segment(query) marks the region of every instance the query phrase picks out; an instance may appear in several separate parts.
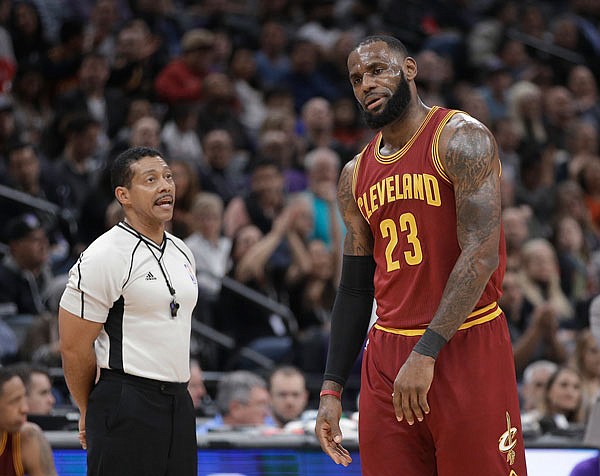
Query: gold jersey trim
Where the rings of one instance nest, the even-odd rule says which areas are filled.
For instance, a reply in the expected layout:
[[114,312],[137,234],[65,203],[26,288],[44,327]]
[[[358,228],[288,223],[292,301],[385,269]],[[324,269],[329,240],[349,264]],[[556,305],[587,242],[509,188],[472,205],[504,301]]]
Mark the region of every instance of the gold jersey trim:
[[[464,330],[493,320],[503,312],[496,302],[477,310],[470,314],[466,319],[471,319],[461,325],[457,330]],[[386,327],[380,325],[376,323],[374,327],[382,331],[394,334],[406,336],[416,336],[423,335],[426,329],[425,328],[413,329],[402,329]]]
[[357,156],[353,171],[352,180],[352,193],[355,200],[355,202],[357,198],[356,195],[356,184],[358,176],[358,172],[360,167],[361,161],[363,157],[365,151],[368,146],[368,143]]
[[0,455],[2,455],[4,453],[8,439],[8,432],[3,432],[1,437],[0,440]]
[[439,156],[439,139],[444,128],[447,123],[454,115],[458,113],[462,113],[462,111],[456,110],[450,110],[444,117],[437,127],[432,143],[431,150],[433,164],[435,168],[441,177],[448,183],[452,183],[450,178],[447,174]]
[[433,115],[439,108],[438,106],[433,106],[428,112],[422,123],[406,144],[398,151],[390,155],[384,155],[380,153],[380,146],[382,138],[381,131],[377,136],[374,149],[374,156],[377,161],[383,164],[389,164],[394,162],[401,158],[410,148],[419,136],[430,120]]
[[15,433],[13,440],[13,460],[15,471],[18,476],[24,476],[24,470],[22,461],[21,448],[21,437],[20,433]]

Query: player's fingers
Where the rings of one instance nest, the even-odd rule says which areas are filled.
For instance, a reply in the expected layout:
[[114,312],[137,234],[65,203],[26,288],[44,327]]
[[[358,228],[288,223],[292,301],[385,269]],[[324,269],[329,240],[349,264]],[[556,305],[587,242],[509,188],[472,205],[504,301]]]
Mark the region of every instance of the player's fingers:
[[421,422],[423,419],[423,414],[422,410],[420,406],[420,395],[417,393],[412,393],[410,401],[411,405],[411,409],[417,421]]
[[404,418],[410,426],[414,423],[414,417],[411,406],[411,393],[403,393],[401,400],[401,408]]
[[392,400],[396,417],[399,422],[401,422],[402,421],[404,416],[402,410],[402,397],[400,392],[394,391],[392,394]]
[[427,398],[427,394],[426,392],[419,394],[419,405],[425,414],[428,414],[430,411],[430,409]]

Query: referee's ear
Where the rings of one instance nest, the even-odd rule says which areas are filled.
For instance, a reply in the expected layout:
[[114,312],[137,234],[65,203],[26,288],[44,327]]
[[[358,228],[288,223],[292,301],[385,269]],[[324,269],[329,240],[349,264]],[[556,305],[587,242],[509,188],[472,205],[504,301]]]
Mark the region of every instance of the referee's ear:
[[115,196],[118,201],[122,205],[129,202],[129,192],[127,188],[122,186],[117,186],[115,189]]

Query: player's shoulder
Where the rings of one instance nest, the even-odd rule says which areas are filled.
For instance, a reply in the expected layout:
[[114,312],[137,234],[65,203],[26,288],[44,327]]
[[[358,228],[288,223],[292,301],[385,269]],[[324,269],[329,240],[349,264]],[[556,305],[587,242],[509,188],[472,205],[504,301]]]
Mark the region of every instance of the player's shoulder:
[[22,426],[19,431],[21,438],[21,442],[24,443],[32,439],[36,439],[42,437],[43,437],[43,432],[40,426],[35,423],[27,421]]
[[440,142],[444,141],[444,139],[448,140],[453,137],[467,137],[472,134],[480,134],[483,136],[493,137],[486,125],[476,118],[463,111],[454,111],[454,113],[449,119],[442,131],[440,137]]
[[448,121],[441,131],[439,142],[439,154],[443,161],[448,153],[460,155],[463,153],[470,155],[481,153],[489,154],[493,155],[495,148],[495,141],[492,134],[485,124],[467,113],[460,111],[456,111]]

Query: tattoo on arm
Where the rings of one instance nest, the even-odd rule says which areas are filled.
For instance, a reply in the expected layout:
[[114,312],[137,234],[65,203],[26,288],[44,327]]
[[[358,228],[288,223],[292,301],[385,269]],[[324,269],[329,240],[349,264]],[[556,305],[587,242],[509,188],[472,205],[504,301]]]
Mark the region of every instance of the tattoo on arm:
[[352,179],[356,160],[352,160],[343,168],[338,185],[338,190],[337,195],[340,212],[347,229],[344,244],[344,254],[349,255],[361,256],[372,255],[373,251],[373,238],[368,224],[360,212],[354,198],[352,191]]
[[501,211],[500,198],[499,162],[496,144],[490,132],[481,123],[463,116],[453,120],[445,155],[446,170],[454,185],[457,219],[457,237],[462,250],[447,283],[439,306],[430,328],[449,340],[472,311],[498,263],[498,251],[500,232],[500,217]]

